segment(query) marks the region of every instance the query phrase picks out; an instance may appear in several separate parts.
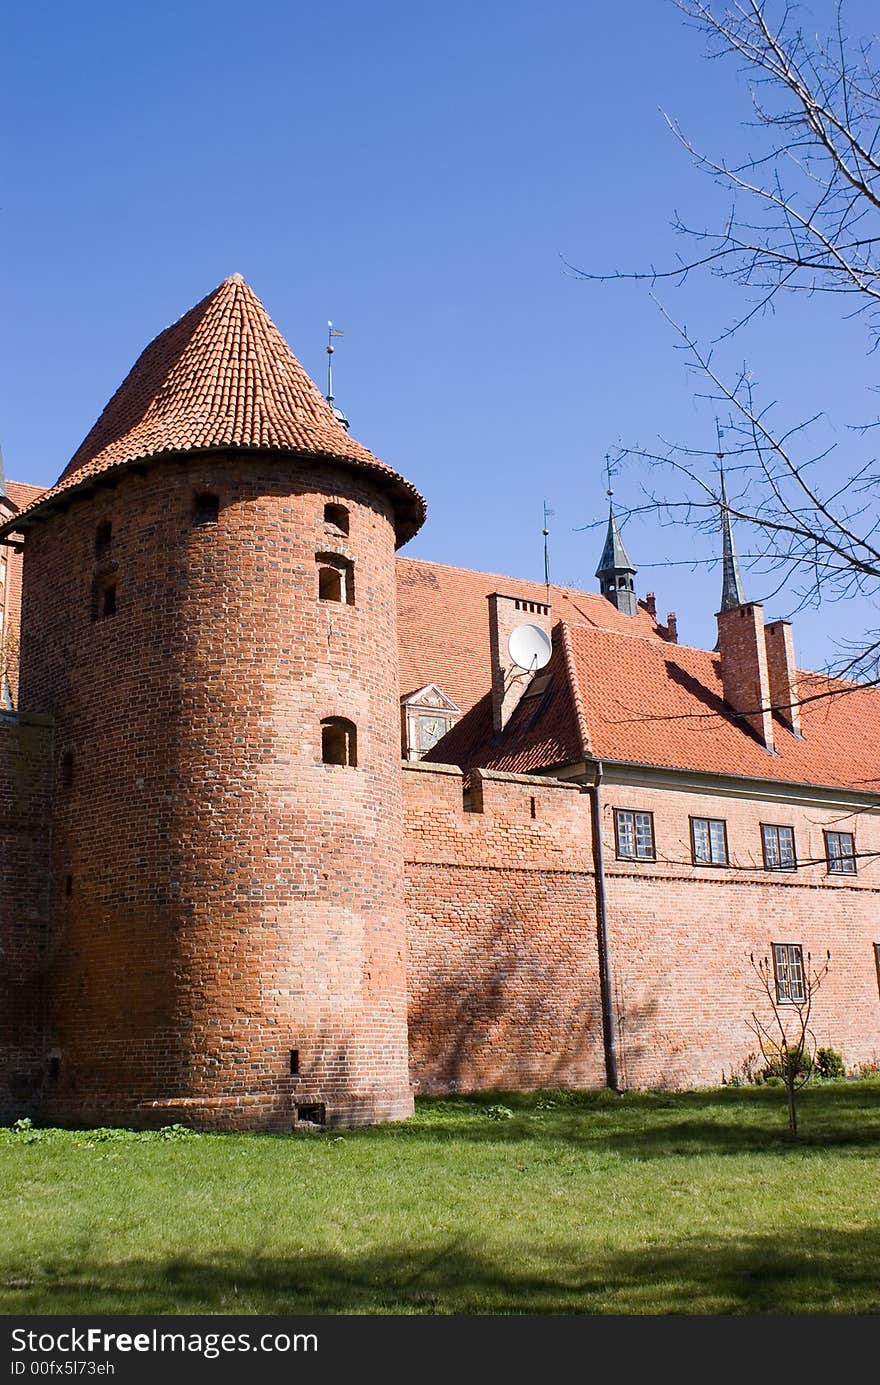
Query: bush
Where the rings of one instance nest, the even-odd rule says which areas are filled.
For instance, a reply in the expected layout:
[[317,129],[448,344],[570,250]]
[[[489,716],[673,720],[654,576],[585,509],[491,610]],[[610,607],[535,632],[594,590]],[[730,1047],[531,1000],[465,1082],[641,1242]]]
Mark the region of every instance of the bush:
[[[809,1053],[802,1049],[790,1053],[788,1057],[789,1065],[789,1074],[796,1079],[807,1078],[813,1070],[813,1061]],[[754,1080],[757,1085],[778,1085],[783,1082],[786,1075],[782,1058],[769,1063],[766,1067],[755,1073]]]
[[818,1075],[822,1078],[827,1079],[843,1078],[846,1072],[845,1065],[842,1055],[832,1048],[818,1048],[816,1055],[816,1067]]

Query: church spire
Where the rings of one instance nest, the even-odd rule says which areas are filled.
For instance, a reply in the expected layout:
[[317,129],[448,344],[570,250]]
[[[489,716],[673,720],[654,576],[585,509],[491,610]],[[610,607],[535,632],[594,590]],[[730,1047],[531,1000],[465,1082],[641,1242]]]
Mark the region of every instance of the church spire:
[[595,575],[600,581],[600,592],[621,612],[631,616],[636,616],[638,608],[634,585],[634,578],[637,571],[625,548],[613,508],[613,491],[610,485],[610,465],[606,457],[606,470],[609,482],[607,493],[609,500],[609,518],[604,547]]
[[721,610],[726,611],[745,604],[745,599],[737,554],[734,541],[731,517],[727,502],[726,487],[722,458],[720,473],[721,489],[722,573],[722,585]]

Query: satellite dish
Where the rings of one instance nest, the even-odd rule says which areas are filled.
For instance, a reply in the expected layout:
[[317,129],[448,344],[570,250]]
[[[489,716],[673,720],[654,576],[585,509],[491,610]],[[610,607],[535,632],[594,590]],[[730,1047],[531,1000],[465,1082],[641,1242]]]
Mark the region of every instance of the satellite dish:
[[552,641],[544,630],[536,625],[525,624],[517,627],[512,631],[508,641],[508,653],[514,664],[523,669],[533,671],[544,668],[550,659],[552,651]]

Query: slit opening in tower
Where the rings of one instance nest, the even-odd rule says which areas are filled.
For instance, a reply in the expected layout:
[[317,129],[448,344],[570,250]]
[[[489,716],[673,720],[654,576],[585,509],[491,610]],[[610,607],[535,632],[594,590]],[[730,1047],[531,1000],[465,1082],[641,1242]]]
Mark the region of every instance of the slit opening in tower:
[[101,561],[109,558],[112,550],[112,522],[108,520],[100,523],[96,528],[94,549],[95,561]]
[[321,721],[321,742],[322,762],[326,764],[357,767],[357,730],[353,722],[340,718],[328,718]]
[[104,620],[115,615],[117,608],[117,591],[116,582],[105,577],[98,577],[94,582],[92,592],[92,621]]

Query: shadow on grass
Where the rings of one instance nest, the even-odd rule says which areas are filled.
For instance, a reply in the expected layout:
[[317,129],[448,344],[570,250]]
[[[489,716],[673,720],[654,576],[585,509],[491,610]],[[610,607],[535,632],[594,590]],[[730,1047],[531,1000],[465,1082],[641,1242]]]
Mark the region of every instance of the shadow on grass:
[[[643,1092],[618,1096],[609,1092],[511,1093],[477,1093],[420,1102],[420,1113],[426,1118],[418,1133],[437,1140],[522,1141],[551,1138],[594,1149],[608,1149],[639,1160],[691,1154],[732,1155],[755,1152],[783,1155],[817,1148],[856,1153],[869,1149],[880,1151],[880,1083],[820,1083],[801,1092],[798,1101],[801,1136],[795,1143],[789,1138],[785,1094],[781,1088],[736,1088],[667,1093]],[[512,1118],[493,1120],[488,1113],[500,1106],[513,1112]]]
[[813,1227],[729,1241],[708,1240],[598,1253],[573,1243],[534,1247],[534,1267],[498,1262],[462,1241],[416,1249],[409,1246],[361,1255],[300,1255],[282,1259],[227,1255],[207,1260],[45,1261],[30,1281],[0,1271],[0,1311],[8,1314],[163,1313],[364,1313],[369,1314],[548,1313],[872,1313],[880,1310],[880,1230],[839,1231]]

